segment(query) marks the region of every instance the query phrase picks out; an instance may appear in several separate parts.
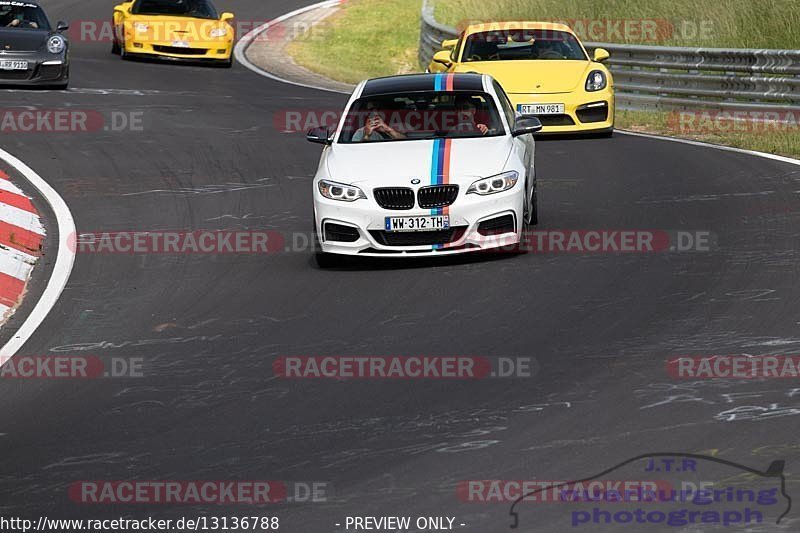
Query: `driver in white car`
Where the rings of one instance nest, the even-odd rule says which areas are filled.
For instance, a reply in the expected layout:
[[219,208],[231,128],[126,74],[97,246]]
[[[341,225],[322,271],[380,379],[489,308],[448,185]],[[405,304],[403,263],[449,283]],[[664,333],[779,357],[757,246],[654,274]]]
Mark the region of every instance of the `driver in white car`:
[[356,131],[353,135],[352,142],[377,141],[391,139],[403,139],[407,137],[403,134],[385,123],[385,122],[377,110],[374,102],[368,102],[366,107],[368,114],[367,120],[364,126]]
[[455,128],[455,131],[462,132],[474,132],[478,131],[485,136],[489,132],[489,128],[486,124],[478,123],[476,120],[477,108],[475,104],[469,96],[457,96],[455,100],[455,105],[458,116],[458,123]]

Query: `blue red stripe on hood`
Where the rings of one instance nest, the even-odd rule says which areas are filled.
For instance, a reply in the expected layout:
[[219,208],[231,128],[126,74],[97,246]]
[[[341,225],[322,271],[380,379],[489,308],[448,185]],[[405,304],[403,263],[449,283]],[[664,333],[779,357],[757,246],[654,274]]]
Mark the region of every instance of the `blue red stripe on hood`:
[[[443,139],[439,138],[434,140],[432,152],[430,185],[444,185],[449,183],[450,179],[450,167],[452,144],[452,139],[446,138]],[[451,74],[436,74],[434,82],[434,87],[437,92],[445,91],[450,92],[454,91],[454,86],[456,75]],[[435,208],[431,209],[431,215],[449,215],[449,205],[442,208]],[[443,246],[438,245],[434,245],[432,249],[438,249]]]

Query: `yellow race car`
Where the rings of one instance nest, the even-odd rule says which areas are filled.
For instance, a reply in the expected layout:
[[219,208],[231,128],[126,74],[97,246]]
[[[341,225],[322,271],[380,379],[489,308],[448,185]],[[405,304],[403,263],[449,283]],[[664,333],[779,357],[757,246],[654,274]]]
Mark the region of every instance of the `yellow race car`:
[[118,54],[124,59],[137,56],[156,57],[189,61],[210,61],[225,67],[231,67],[235,33],[231,23],[235,14],[226,12],[219,15],[209,0],[130,0],[114,7],[113,18],[114,32],[112,52]]
[[574,133],[589,132],[609,136],[613,134],[615,111],[614,87],[612,75],[602,63],[610,56],[606,50],[598,48],[591,59],[578,37],[570,28],[560,24],[533,22],[506,22],[481,24],[468,26],[458,39],[444,41],[442,45],[445,49],[436,53],[428,68],[428,72],[472,72],[491,75],[501,84],[518,113],[537,116],[543,125],[542,133]]

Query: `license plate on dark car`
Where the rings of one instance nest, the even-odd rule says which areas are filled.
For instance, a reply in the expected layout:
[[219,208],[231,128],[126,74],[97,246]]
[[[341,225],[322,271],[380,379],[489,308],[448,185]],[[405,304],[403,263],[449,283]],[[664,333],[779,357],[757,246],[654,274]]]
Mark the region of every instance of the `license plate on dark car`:
[[0,60],[0,70],[28,70],[28,61],[12,60]]

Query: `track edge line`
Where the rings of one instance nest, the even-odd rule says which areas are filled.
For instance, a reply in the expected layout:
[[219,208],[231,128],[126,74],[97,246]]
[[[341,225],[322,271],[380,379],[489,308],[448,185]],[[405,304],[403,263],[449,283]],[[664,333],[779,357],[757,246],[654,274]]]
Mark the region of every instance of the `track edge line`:
[[661,135],[623,130],[614,130],[621,134],[679,143],[705,148],[709,148],[714,149],[764,158],[794,165],[800,166],[800,160],[788,157],[752,150],[704,142],[695,140],[672,137]]
[[0,350],[0,366],[15,355],[18,350],[29,340],[56,304],[68,281],[74,264],[75,256],[75,251],[69,246],[68,241],[71,237],[77,235],[73,217],[66,203],[56,191],[47,182],[25,163],[0,147],[0,158],[13,167],[42,195],[53,211],[56,218],[58,231],[57,258],[49,279],[45,288],[35,305],[16,332]]

